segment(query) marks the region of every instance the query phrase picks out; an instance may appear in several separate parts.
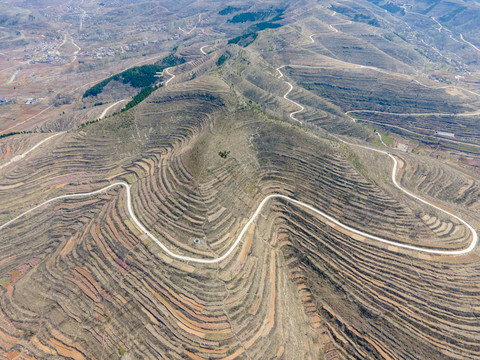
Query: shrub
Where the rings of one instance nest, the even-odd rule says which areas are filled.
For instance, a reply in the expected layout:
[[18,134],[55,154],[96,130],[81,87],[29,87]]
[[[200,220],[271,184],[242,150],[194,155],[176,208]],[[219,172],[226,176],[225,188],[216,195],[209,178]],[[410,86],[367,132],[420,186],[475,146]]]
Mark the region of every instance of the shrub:
[[230,153],[230,151],[221,151],[217,154],[219,154],[219,156],[225,159],[227,158],[227,157]]
[[237,44],[240,46],[246,47],[249,45],[257,38],[258,34],[255,32],[251,33],[248,33],[228,40],[228,44]]
[[217,62],[217,66],[221,66],[228,58],[228,55],[225,53],[223,54],[218,58],[216,64]]

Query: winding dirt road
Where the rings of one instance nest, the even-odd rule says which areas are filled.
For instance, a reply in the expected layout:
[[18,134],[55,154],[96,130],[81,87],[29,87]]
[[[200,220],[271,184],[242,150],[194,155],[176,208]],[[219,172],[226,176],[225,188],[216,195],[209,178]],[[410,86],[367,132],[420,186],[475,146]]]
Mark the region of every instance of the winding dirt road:
[[52,108],[52,105],[49,105],[49,106],[42,110],[36,114],[20,122],[15,123],[11,125],[0,131],[0,135],[1,134],[8,132],[9,130],[10,129],[19,125],[23,124],[40,115],[46,111]]
[[[207,264],[211,264],[220,262],[226,259],[238,246],[249,228],[253,223],[269,201],[275,199],[281,199],[308,210],[324,218],[345,230],[383,244],[433,255],[461,255],[469,253],[477,246],[478,240],[478,234],[472,226],[460,217],[433,204],[421,198],[405,189],[399,185],[396,179],[396,174],[398,166],[398,161],[393,155],[385,151],[362,145],[349,143],[342,139],[335,137],[338,140],[350,146],[355,146],[389,156],[393,162],[391,177],[393,184],[401,191],[410,197],[443,213],[452,217],[467,227],[471,234],[471,240],[469,244],[466,248],[459,250],[441,250],[410,245],[382,238],[356,229],[344,224],[326,213],[316,208],[311,205],[281,194],[272,194],[265,197],[261,202],[253,214],[244,226],[232,245],[222,256],[215,258],[196,258],[179,254],[172,251],[149,231],[137,218],[132,207],[132,203],[131,186],[124,182],[115,182],[101,189],[86,193],[69,194],[50,199],[28,210],[12,219],[0,226],[1,230],[30,213],[46,205],[58,200],[91,196],[104,192],[114,187],[120,186],[126,188],[127,211],[134,225],[152,240],[169,256],[176,259],[184,261]],[[290,88],[283,97],[299,107],[301,109],[290,113],[290,117],[297,122],[302,123],[293,116],[304,110],[303,106],[288,98],[288,94],[292,91],[293,85],[286,81]],[[175,76],[165,69],[166,73],[172,76],[165,84],[166,86]],[[285,65],[276,69],[280,74],[279,78],[283,78],[283,73],[279,70],[287,65]],[[380,138],[383,144],[383,139]]]
[[479,48],[468,41],[464,39],[463,34],[460,34],[460,37],[462,40],[463,41],[471,47],[477,51],[480,52],[480,49]]
[[10,84],[14,81],[16,77],[19,72],[19,70],[16,70],[12,75],[6,84]]
[[[359,121],[372,123],[377,125],[395,128],[417,135],[430,137],[453,143],[476,147],[480,147],[480,145],[449,139],[432,135],[423,134],[395,125],[386,124],[369,120],[353,118],[350,114],[355,113],[371,113],[391,115],[402,116],[456,116],[463,117],[480,116],[480,110],[468,113],[396,113],[376,111],[372,110],[361,109],[357,110],[351,110],[344,113],[353,122]],[[473,95],[480,97],[480,94],[473,91],[452,85],[449,85],[437,87],[424,84],[408,75],[394,74],[400,77],[408,79],[423,87],[433,89],[442,89],[455,88],[472,94]],[[276,71],[280,74],[278,78],[280,79],[285,76],[281,71],[284,67],[318,69],[331,69],[331,66],[300,65],[296,64],[286,64],[277,68]],[[297,106],[300,110],[290,113],[290,118],[301,124],[302,122],[297,119],[294,115],[303,111],[305,109],[302,105],[287,97],[293,89],[293,85],[289,82],[285,81],[289,86],[289,89],[283,97]],[[347,64],[352,68],[364,68],[391,75],[393,75],[387,71],[370,66],[366,66],[355,64]],[[310,39],[314,42],[313,36],[316,34],[311,34]]]
[[21,154],[14,157],[9,161],[7,163],[3,164],[0,165],[0,169],[2,169],[7,166],[22,159],[31,152],[46,142],[49,141],[55,137],[64,133],[66,132],[59,132],[41,141],[28,150]]
[[171,76],[172,77],[165,82],[165,86],[167,86],[169,82],[175,78],[176,76],[173,74],[169,72],[170,68],[168,68],[164,70],[167,74]]
[[224,260],[237,248],[247,231],[270,200],[277,199],[285,200],[293,204],[311,211],[323,217],[329,221],[346,230],[356,234],[384,244],[429,254],[444,255],[460,255],[468,253],[474,249],[478,242],[478,237],[477,233],[471,225],[459,217],[418,197],[401,187],[396,180],[396,173],[398,166],[398,162],[394,156],[386,152],[361,145],[353,144],[347,142],[340,139],[343,143],[356,146],[388,155],[393,160],[392,179],[394,185],[407,195],[444,213],[458,220],[468,228],[472,235],[472,239],[469,246],[461,250],[440,250],[420,247],[397,242],[389,240],[369,234],[351,227],[337,220],[326,213],[310,205],[287,196],[279,194],[272,194],[265,197],[259,205],[254,213],[247,222],[231,247],[220,257],[207,259],[203,258],[196,258],[179,254],[172,251],[149,231],[137,218],[132,207],[132,203],[131,186],[124,182],[116,182],[98,190],[86,193],[81,193],[65,195],[50,199],[28,210],[0,226],[0,230],[8,226],[17,220],[42,207],[48,204],[58,200],[91,196],[104,192],[114,187],[120,186],[126,188],[127,211],[134,225],[152,240],[169,256],[176,259],[184,261],[207,264],[211,264],[220,262]]
[[[196,258],[179,254],[171,250],[156,237],[138,220],[132,207],[132,203],[131,186],[124,182],[116,182],[98,190],[86,193],[79,193],[60,196],[46,201],[28,210],[0,226],[0,231],[4,228],[30,213],[54,201],[72,198],[91,196],[108,190],[117,186],[126,188],[127,211],[134,225],[152,240],[169,256],[176,259],[189,262],[208,264],[218,263],[226,259],[238,246],[249,228],[253,223],[269,201],[275,199],[281,199],[308,210],[324,218],[345,230],[383,244],[433,255],[461,255],[469,253],[477,246],[478,240],[478,234],[472,226],[460,217],[449,212],[419,197],[400,186],[396,179],[396,174],[398,166],[398,162],[396,158],[388,152],[362,145],[349,143],[337,137],[336,138],[340,141],[350,146],[355,146],[387,155],[392,159],[393,165],[391,177],[394,185],[404,193],[412,198],[425,204],[454,218],[467,227],[471,234],[471,241],[467,248],[459,250],[441,250],[410,245],[386,239],[370,234],[364,232],[344,224],[326,213],[316,208],[311,205],[281,194],[272,194],[265,197],[259,205],[256,210],[244,226],[232,245],[222,256],[215,258]],[[301,107],[302,109],[291,113],[290,117],[296,121],[302,123],[291,115],[303,110],[302,106],[287,97],[293,87],[290,83],[286,82],[290,87],[284,98]],[[277,70],[281,74],[280,78],[284,76],[278,68]],[[174,75],[169,73],[166,68],[167,74]]]
[[101,114],[99,118],[100,119],[104,118],[109,110],[113,107],[122,102],[128,101],[126,100],[128,99],[123,99],[121,100],[120,100],[112,104],[105,109],[104,110]]
[[[289,93],[293,90],[293,86],[290,82],[286,81],[285,81],[289,86],[289,90],[287,91],[283,97],[284,98],[300,108],[301,109],[290,113],[289,115],[291,119],[292,119],[300,124],[302,124],[302,122],[296,118],[295,119],[294,115],[303,111],[304,107],[300,104],[288,98]],[[282,72],[279,70],[284,67],[285,67],[285,65],[276,69],[280,74],[279,79],[280,79],[284,76]]]
[[[31,152],[46,142],[49,141],[59,135],[66,133],[67,132],[63,131],[55,134],[45,139],[44,139],[23,153],[14,157],[9,161],[7,163],[3,164],[0,165],[0,169],[2,169],[7,166],[24,158]],[[105,109],[102,113],[99,118],[100,119],[104,118],[109,110],[116,105],[122,102],[127,101],[127,99],[123,99],[112,104]]]
[[[464,224],[469,230],[472,236],[472,240],[469,246],[462,250],[441,250],[429,249],[395,242],[372,235],[360,231],[352,228],[330,217],[319,210],[311,208],[309,205],[299,202],[295,200],[294,203],[304,206],[326,218],[345,229],[368,238],[387,244],[416,251],[442,255],[461,255],[472,251],[476,246],[478,242],[478,235],[476,231],[471,225],[461,218],[419,197],[400,186],[396,179],[396,174],[398,166],[398,162],[393,155],[385,151],[358,144],[350,143],[334,135],[334,138],[350,146],[354,146],[386,155],[390,157],[393,161],[392,175],[391,176],[393,184],[400,190],[412,198],[423,203],[452,217]],[[288,98],[288,94],[292,91],[293,87],[291,83],[285,80],[285,82],[289,85],[289,89],[283,97],[299,107],[301,109],[289,114],[291,118],[300,123],[303,123],[292,115],[294,115],[304,110],[304,107],[300,104]],[[280,73],[279,79],[284,76],[280,69],[290,65],[284,65],[277,68],[276,71]],[[382,139],[380,135],[381,142],[385,145]],[[345,113],[347,115],[353,111]],[[290,201],[294,199],[288,198]]]
[[480,114],[480,110],[474,111],[476,112],[466,113],[397,113],[380,111],[361,109],[363,110],[351,110],[346,112],[345,114],[356,113],[370,113],[387,115],[391,115],[405,117],[413,116],[417,117],[432,116],[455,116],[462,117],[479,116]]

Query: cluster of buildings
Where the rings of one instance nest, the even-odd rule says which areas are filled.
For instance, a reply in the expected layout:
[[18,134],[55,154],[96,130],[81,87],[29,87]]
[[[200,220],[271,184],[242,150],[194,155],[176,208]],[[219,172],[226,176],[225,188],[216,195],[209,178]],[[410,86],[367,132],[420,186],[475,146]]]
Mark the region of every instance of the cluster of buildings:
[[[80,54],[81,57],[88,58],[92,58],[101,59],[107,57],[114,57],[115,55],[128,53],[129,52],[134,52],[139,51],[139,47],[143,45],[143,46],[147,46],[149,43],[148,41],[143,41],[143,43],[122,45],[118,48],[106,47],[102,47],[84,52]],[[150,43],[157,43],[156,41]]]
[[115,49],[111,47],[105,48],[107,47],[102,47],[81,53],[80,56],[85,57],[89,57],[94,58],[101,59],[105,57],[113,57],[118,54],[122,54],[133,51],[137,51],[137,50],[134,46],[133,49],[131,45],[122,45],[119,49]]
[[[0,97],[0,105],[15,104],[17,100],[13,99],[9,99],[6,97]],[[25,105],[32,105],[37,103],[39,99],[35,98],[26,98],[25,101]],[[24,100],[19,100],[22,101]]]
[[101,59],[105,57],[114,57],[117,53],[118,55],[119,51],[115,49],[109,47],[109,48],[102,47],[100,48],[94,49],[80,54],[80,56],[85,57],[87,57]]
[[65,62],[65,58],[60,55],[57,48],[58,44],[52,41],[50,42],[42,42],[32,48],[26,48],[24,51],[24,61],[29,61],[33,64],[37,63],[58,64]]
[[32,105],[36,103],[37,103],[37,99],[35,98],[27,98],[25,101],[25,105]]
[[144,32],[144,31],[157,32],[165,32],[166,30],[166,26],[164,25],[153,24],[151,25],[135,25],[134,28],[136,30]]

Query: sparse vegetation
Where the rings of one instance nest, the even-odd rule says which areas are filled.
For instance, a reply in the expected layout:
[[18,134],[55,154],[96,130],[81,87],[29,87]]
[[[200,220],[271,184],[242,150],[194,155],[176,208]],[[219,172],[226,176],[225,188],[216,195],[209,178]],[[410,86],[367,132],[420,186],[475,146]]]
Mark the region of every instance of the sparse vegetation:
[[29,338],[33,337],[35,334],[36,333],[34,329],[30,328],[24,330],[24,337],[28,339]]
[[220,151],[218,154],[220,157],[226,159],[230,153],[230,151]]
[[58,107],[62,105],[69,104],[73,101],[73,96],[70,94],[64,94],[58,93],[55,98],[54,105],[56,107]]
[[80,126],[80,128],[83,128],[91,124],[94,124],[99,122],[101,120],[99,119],[94,119],[96,120],[92,120],[82,123]]
[[237,11],[241,10],[241,8],[230,6],[228,6],[222,10],[218,12],[218,14],[224,16],[224,15],[228,15]]
[[21,131],[19,132],[12,132],[1,134],[0,135],[0,139],[2,138],[9,137],[15,135],[21,134],[34,133],[31,131]]

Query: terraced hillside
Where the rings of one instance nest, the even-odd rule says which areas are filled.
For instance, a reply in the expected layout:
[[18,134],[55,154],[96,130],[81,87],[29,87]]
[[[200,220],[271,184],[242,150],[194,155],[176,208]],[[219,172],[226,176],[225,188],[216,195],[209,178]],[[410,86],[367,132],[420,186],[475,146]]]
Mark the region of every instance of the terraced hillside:
[[[135,358],[224,358],[253,357],[318,358],[369,357],[413,358],[411,331],[421,331],[424,337],[416,337],[415,348],[425,354],[450,357],[474,356],[479,350],[475,343],[475,285],[468,278],[476,272],[474,261],[469,272],[449,258],[427,261],[411,253],[383,247],[331,225],[327,221],[285,201],[271,201],[231,255],[218,264],[196,264],[170,259],[134,225],[126,209],[125,190],[113,188],[99,195],[54,202],[2,229],[2,287],[2,351],[12,354],[20,350],[33,357],[112,358],[125,353]],[[367,150],[356,154],[346,147],[294,126],[267,118],[262,112],[237,99],[219,76],[203,76],[197,80],[162,88],[136,109],[52,140],[49,151],[38,152],[26,161],[28,167],[8,167],[2,178],[3,219],[7,220],[33,204],[60,194],[93,190],[120,179],[132,185],[133,210],[141,222],[174,253],[200,258],[215,258],[225,253],[259,202],[268,194],[279,193],[310,203],[353,227],[403,242],[449,249],[466,247],[467,230],[452,220],[403,202],[395,190],[376,186],[375,177],[387,177],[390,165],[387,158],[375,158],[385,168],[377,174],[361,174]],[[435,276],[438,265],[457,280],[452,288]],[[462,345],[447,345],[458,339],[459,330],[447,330],[461,326]],[[222,150],[231,151],[225,160],[217,154]],[[433,296],[442,286],[442,297]],[[29,194],[27,202],[20,194]]]
[[[0,139],[0,300],[0,358],[53,359],[442,359],[479,359],[480,273],[477,231],[480,227],[480,184],[474,172],[437,148],[431,153],[424,137],[442,129],[457,133],[461,141],[478,142],[475,121],[480,102],[474,90],[460,89],[450,84],[442,88],[418,72],[418,65],[427,60],[420,52],[409,54],[388,43],[385,21],[393,18],[371,2],[294,5],[285,9],[281,27],[260,31],[251,46],[202,42],[209,34],[196,35],[194,20],[179,22],[186,46],[178,51],[188,61],[163,71],[159,78],[164,84],[137,106],[61,134],[20,134]],[[367,121],[398,126],[400,135],[374,130]],[[259,10],[242,3],[222,17]],[[404,50],[414,46],[398,37],[393,41]],[[406,150],[397,146],[400,141],[409,142]],[[204,2],[190,4],[202,10]],[[419,133],[406,137],[409,130]],[[208,20],[220,26],[217,18]]]
[[[302,107],[290,102],[289,108],[296,109],[295,118],[309,125],[338,133],[355,134],[362,133],[362,128],[352,127],[352,121],[357,121],[411,138],[430,146],[439,144],[453,152],[458,150],[472,154],[478,154],[478,146],[468,144],[478,144],[477,118],[480,98],[475,88],[460,80],[463,76],[458,75],[455,82],[444,79],[441,83],[433,71],[429,80],[420,70],[428,60],[410,43],[401,39],[397,33],[383,28],[375,29],[375,35],[371,35],[371,26],[355,23],[319,8],[299,15],[296,22],[277,31],[262,35],[252,46],[252,51],[268,63],[276,65],[277,71],[272,68],[263,73],[254,69],[245,69],[242,75],[257,87],[266,92],[263,96],[253,98],[271,113],[279,117],[276,102],[268,98],[274,91],[277,96],[287,93],[289,84],[272,81],[272,76],[283,77],[293,85],[288,97]],[[341,42],[340,52],[336,53],[328,44]],[[453,134],[454,139],[439,135],[444,132]],[[283,117],[288,120],[289,111]]]
[[421,134],[435,135],[438,131],[453,133],[461,140],[471,143],[478,143],[480,138],[476,124],[479,116],[480,97],[466,91],[432,86],[428,87],[412,78],[407,78],[381,73],[375,70],[360,68],[353,70],[345,69],[329,69],[314,67],[305,67],[287,66],[285,72],[301,87],[324,99],[328,99],[349,114],[360,120],[370,122],[376,125],[395,126]]

